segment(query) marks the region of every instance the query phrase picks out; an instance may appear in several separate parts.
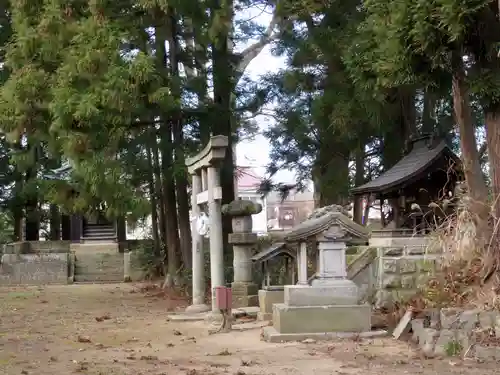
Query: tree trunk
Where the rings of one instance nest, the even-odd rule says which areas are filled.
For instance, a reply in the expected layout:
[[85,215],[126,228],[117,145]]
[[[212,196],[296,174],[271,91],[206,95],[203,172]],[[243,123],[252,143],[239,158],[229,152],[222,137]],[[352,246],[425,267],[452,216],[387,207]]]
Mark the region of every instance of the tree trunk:
[[57,241],[61,239],[61,222],[60,217],[61,219],[60,212],[58,206],[54,204],[50,204],[50,240],[55,241]]
[[174,133],[175,153],[175,162],[179,168],[179,170],[175,177],[177,201],[178,220],[182,258],[186,268],[191,269],[192,263],[191,234],[191,229],[189,211],[189,203],[187,174],[184,166],[185,164],[184,151],[182,147],[183,141],[182,129],[179,129],[180,126],[174,124]]
[[[39,241],[40,223],[38,200],[36,193],[30,192],[26,200],[25,205],[25,210],[26,214],[25,219],[25,241]],[[36,174],[33,168],[30,168],[26,173],[26,180],[27,184],[31,180],[35,178]]]
[[179,238],[177,214],[176,204],[175,183],[172,167],[172,150],[171,131],[167,125],[162,125],[162,165],[163,197],[164,201],[166,226],[165,230],[168,261],[167,268],[167,273],[164,287],[171,287],[179,284],[179,274],[178,276],[179,264],[180,242]]
[[155,185],[155,191],[157,202],[158,202],[156,210],[157,211],[159,228],[158,230],[160,243],[160,249],[164,250],[166,255],[166,222],[165,205],[163,195],[163,191],[161,174],[161,170],[159,158],[159,148],[158,146],[156,130],[152,132],[151,147],[152,158],[154,179]]
[[469,195],[472,201],[471,209],[478,214],[481,219],[485,219],[488,214],[488,208],[484,203],[487,196],[487,189],[486,184],[483,178],[479,160],[474,126],[472,120],[469,94],[466,86],[464,69],[461,53],[455,52],[452,58],[453,70],[452,85],[453,101],[455,118],[459,128],[464,172]]
[[22,174],[18,170],[17,166],[15,166],[16,171],[15,174],[15,180],[13,202],[13,206],[12,210],[14,225],[13,241],[22,241],[23,237],[23,203],[21,195],[23,182],[22,179]]
[[[188,184],[185,167],[184,146],[183,127],[181,113],[177,113],[173,116],[172,123],[172,129],[174,144],[174,160],[176,167],[175,180],[177,203],[177,211],[178,225],[180,237],[180,248],[183,262],[185,267],[190,269],[192,264],[191,233],[189,213],[189,198],[187,192]],[[176,83],[179,79],[179,61],[180,49],[178,37],[177,19],[173,8],[169,7],[168,10],[170,31],[168,35],[169,51],[171,76],[177,78],[172,82]],[[177,85],[172,83],[171,87],[174,98],[180,103],[181,101],[181,88]]]
[[[500,219],[500,107],[495,111],[485,111],[486,134],[486,138],[488,149],[489,169],[493,196],[492,199],[493,204],[492,211],[496,219]],[[496,235],[500,238],[500,234]]]
[[[365,153],[363,148],[361,148],[356,151],[355,156],[355,186],[361,186],[364,182],[364,176],[365,170],[364,166],[365,158]],[[357,224],[363,225],[363,195],[358,195],[354,197],[353,208],[353,219]]]
[[[178,274],[180,262],[179,256],[180,252],[180,244],[178,226],[174,172],[173,158],[172,127],[172,118],[166,114],[162,114],[162,120],[160,129],[161,163],[161,171],[163,195],[163,201],[165,213],[164,221],[165,227],[165,236],[167,252],[167,266],[164,287],[170,287],[180,284]],[[168,41],[170,32],[168,23],[165,22],[169,16],[157,8],[156,18],[159,23],[155,30],[155,44],[157,56],[157,65],[158,71],[162,73],[163,79],[167,82],[169,74],[167,67],[168,56],[165,44]]]
[[[348,203],[349,197],[349,162],[348,151],[342,150],[340,143],[326,148],[327,141],[322,145],[320,145],[317,157],[313,169],[313,178],[315,186],[316,202],[320,207],[336,204],[344,206]],[[330,152],[333,148],[337,151],[334,153]]]
[[[231,62],[231,55],[228,44],[233,20],[233,4],[231,0],[225,2],[218,0],[214,0],[214,5],[211,10],[212,16],[219,25],[218,34],[213,36],[211,45],[212,55],[213,77],[214,109],[212,112],[212,133],[215,135],[223,135],[228,137],[229,143],[226,153],[225,158],[221,164],[220,173],[220,179],[222,191],[222,204],[227,204],[234,200],[235,195],[234,184],[234,176],[235,170],[233,154],[233,142],[235,141],[236,131],[233,127],[232,121],[231,104],[231,97],[234,86],[233,77],[234,71]],[[227,215],[222,215],[222,226],[224,246],[225,262],[232,265],[233,256],[232,247],[228,245],[228,236],[232,231],[231,218]]]
[[[152,141],[148,140],[147,147],[146,145],[147,159],[149,168],[148,179],[148,188],[150,195],[151,210],[152,230],[153,243],[154,255],[159,259],[161,255],[161,245],[158,227],[158,216],[157,205],[158,205],[155,186],[154,175],[154,169],[151,146],[148,144]],[[150,132],[154,135],[155,133],[154,131]],[[153,139],[155,137],[150,137]]]

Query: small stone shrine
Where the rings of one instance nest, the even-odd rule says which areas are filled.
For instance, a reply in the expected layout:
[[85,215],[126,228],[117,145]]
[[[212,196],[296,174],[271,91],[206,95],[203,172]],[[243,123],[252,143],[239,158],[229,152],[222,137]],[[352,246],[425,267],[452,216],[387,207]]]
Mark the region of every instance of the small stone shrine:
[[[365,228],[355,223],[344,214],[341,209],[331,206],[326,209],[319,210],[308,219],[291,230],[285,238],[285,242],[298,245],[298,274],[299,283],[295,285],[285,285],[284,290],[284,303],[277,303],[273,305],[273,326],[265,327],[263,331],[263,336],[266,341],[276,342],[341,335],[345,333],[363,333],[371,330],[371,305],[359,303],[361,298],[358,288],[355,283],[347,278],[345,249],[347,244],[366,244],[369,235]],[[318,277],[312,281],[312,285],[307,284],[307,244],[314,241],[317,245],[318,257]]]
[[234,279],[231,285],[233,301],[232,302],[235,308],[254,306],[258,306],[258,286],[253,282],[252,271],[252,252],[258,240],[257,234],[252,233],[253,224],[252,219],[252,215],[262,212],[262,206],[249,200],[244,200],[238,199],[222,207],[222,214],[232,217],[232,227],[233,233],[229,234],[228,242],[233,246],[233,257]]
[[285,270],[284,278],[288,280],[288,284],[295,284],[296,252],[289,248],[285,242],[279,242],[272,245],[272,246],[256,254],[252,258],[252,262],[257,265],[261,266],[263,278],[261,288],[258,293],[259,299],[259,306],[260,310],[257,316],[258,320],[271,320],[273,304],[284,302],[283,294],[284,288],[282,280],[278,280],[278,285],[272,283],[273,278],[272,272],[272,268],[277,266]]

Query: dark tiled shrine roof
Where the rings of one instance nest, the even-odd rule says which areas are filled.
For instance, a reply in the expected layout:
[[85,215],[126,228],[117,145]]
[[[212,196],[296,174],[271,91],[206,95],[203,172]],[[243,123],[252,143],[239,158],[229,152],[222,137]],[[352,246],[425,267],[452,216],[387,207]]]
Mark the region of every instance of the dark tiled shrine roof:
[[274,244],[265,250],[262,251],[253,256],[251,259],[254,262],[264,262],[271,259],[276,257],[282,255],[288,256],[294,258],[295,254],[287,248],[285,242],[279,242]]
[[388,192],[400,187],[406,183],[416,179],[436,162],[441,157],[446,155],[458,163],[460,163],[458,156],[448,147],[444,141],[440,142],[434,147],[428,147],[428,137],[423,137],[416,140],[413,144],[412,150],[395,165],[387,171],[377,178],[363,185],[354,188],[350,191],[354,194]]
[[299,242],[318,235],[328,230],[333,226],[336,225],[340,227],[352,237],[355,241],[360,240],[363,242],[368,239],[368,233],[366,228],[356,223],[340,212],[329,212],[319,217],[308,219],[293,228],[285,237],[285,241],[290,242]]

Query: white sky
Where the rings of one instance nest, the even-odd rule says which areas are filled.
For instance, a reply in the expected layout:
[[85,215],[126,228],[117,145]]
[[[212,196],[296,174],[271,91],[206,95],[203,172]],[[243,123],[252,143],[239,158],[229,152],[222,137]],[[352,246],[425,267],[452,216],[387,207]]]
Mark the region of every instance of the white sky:
[[[265,167],[269,162],[269,156],[270,146],[268,140],[263,136],[259,134],[252,141],[242,141],[236,146],[237,162],[238,166],[250,166],[255,168],[256,172],[264,176],[265,172]],[[271,72],[275,72],[284,67],[284,60],[271,55],[269,44],[250,64],[245,71],[245,75],[257,81],[261,75]],[[295,181],[295,173],[287,170],[281,170],[275,175],[274,182],[291,183]],[[267,128],[272,123],[272,119],[266,116],[260,116],[255,119],[259,126],[261,132]],[[258,16],[259,22],[263,25],[267,26],[271,20],[271,16],[265,13]]]

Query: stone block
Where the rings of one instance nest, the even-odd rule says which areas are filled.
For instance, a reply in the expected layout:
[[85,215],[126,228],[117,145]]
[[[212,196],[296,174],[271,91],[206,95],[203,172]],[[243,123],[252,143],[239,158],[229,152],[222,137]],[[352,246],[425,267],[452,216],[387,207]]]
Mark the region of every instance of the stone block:
[[484,360],[500,360],[500,347],[492,346],[475,345],[475,355],[477,359]]
[[273,304],[278,303],[284,303],[284,290],[259,290],[258,293],[260,311],[261,315],[269,318],[265,320],[271,319],[273,310]]
[[367,304],[365,305],[346,305],[324,306],[289,306],[285,304],[273,304],[273,325],[276,330],[281,333],[311,333],[334,332],[363,332],[371,330],[371,306]]
[[412,339],[414,342],[418,342],[420,338],[421,333],[424,328],[424,319],[413,319],[411,322],[411,327],[413,335],[412,334]]
[[4,254],[27,254],[31,252],[31,247],[29,242],[25,241],[21,241],[19,242],[15,242],[6,244],[4,247]]
[[441,327],[444,329],[449,329],[455,326],[457,326],[460,318],[460,315],[462,311],[461,309],[453,308],[443,308],[440,312],[440,317]]
[[254,295],[238,296],[233,295],[232,298],[232,307],[236,308],[249,307],[259,306],[259,304],[258,295]]
[[400,288],[401,286],[401,278],[399,275],[395,274],[384,274],[382,278],[381,287],[387,289],[391,289]]
[[386,256],[398,257],[403,255],[403,248],[401,247],[396,247],[394,248],[384,248],[383,251],[383,255]]
[[416,288],[416,284],[415,279],[417,278],[413,275],[402,275],[400,279],[400,283],[402,288],[405,289],[412,289]]
[[256,233],[230,233],[228,237],[228,241],[230,244],[249,245],[253,244],[258,242],[258,237]]
[[470,331],[477,327],[479,324],[479,314],[482,310],[470,310],[462,311],[461,309],[451,308],[441,309],[441,325],[443,329],[464,329]]
[[429,329],[430,328],[437,328],[440,324],[440,309],[438,308],[428,308],[430,309],[425,309],[423,312],[423,316],[425,317],[424,321],[424,325],[427,324]]
[[437,355],[443,356],[448,355],[458,355],[462,352],[463,348],[462,343],[459,342],[456,335],[456,331],[452,330],[444,329],[440,331],[436,341],[434,352]]
[[233,295],[258,295],[259,288],[256,284],[252,283],[233,282],[232,284],[231,282],[231,287]]
[[29,241],[31,252],[36,253],[40,252],[43,253],[62,253],[69,252],[70,246],[70,241]]
[[433,273],[435,272],[437,267],[436,260],[437,259],[422,259],[418,261],[418,268],[419,272],[424,273]]
[[479,323],[479,314],[482,310],[468,310],[461,313],[460,318],[460,323],[459,328],[464,329],[470,331],[478,327]]
[[429,328],[423,328],[420,332],[418,339],[419,345],[425,354],[433,354],[434,352],[436,338],[438,337],[439,333],[439,331],[435,329]]
[[416,291],[412,289],[378,289],[375,295],[375,306],[378,308],[389,308],[394,302],[398,302],[403,303],[407,301],[414,296]]
[[246,307],[253,306],[258,306],[259,301],[258,296],[258,285],[251,283],[246,283],[234,282],[231,284],[232,294],[232,304],[234,308]]
[[41,253],[39,254],[5,254],[2,258],[2,269],[10,272],[10,284],[38,285],[49,284],[68,284],[69,264],[68,253]]
[[423,255],[425,252],[425,247],[423,246],[405,246],[405,253],[408,255]]
[[415,273],[417,270],[417,260],[411,259],[403,259],[399,260],[399,272],[402,274]]
[[382,269],[384,273],[398,273],[398,261],[395,259],[382,259]]
[[359,301],[359,288],[350,280],[337,280],[335,285],[327,286],[309,286],[295,285],[291,286],[287,285],[284,289],[284,303],[290,306],[314,306],[337,305],[356,305]]
[[498,314],[496,311],[481,311],[478,316],[479,324],[482,329],[491,329],[495,328],[495,325]]

